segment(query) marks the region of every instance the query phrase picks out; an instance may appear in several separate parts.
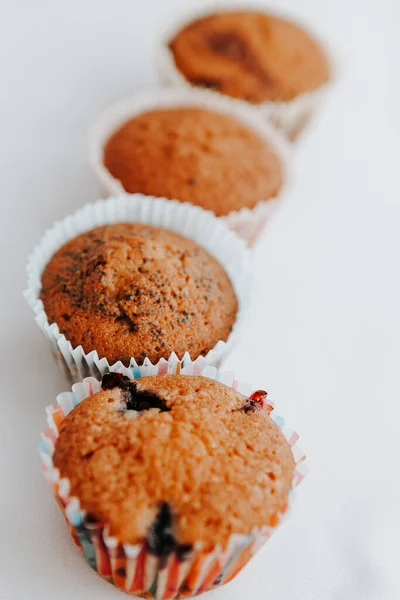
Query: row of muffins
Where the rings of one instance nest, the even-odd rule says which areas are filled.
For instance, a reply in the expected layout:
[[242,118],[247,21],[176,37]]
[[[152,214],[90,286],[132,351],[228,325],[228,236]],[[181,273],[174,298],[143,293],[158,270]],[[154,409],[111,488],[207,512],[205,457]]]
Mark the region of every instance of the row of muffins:
[[329,78],[326,60],[318,45],[299,27],[267,14],[239,12],[210,15],[186,25],[164,45],[182,79],[190,86],[210,88],[207,92],[166,90],[153,101],[145,93],[110,111],[93,136],[94,165],[106,192],[126,190],[128,195],[87,206],[56,225],[44,237],[30,259],[27,298],[58,362],[74,382],[72,393],[62,394],[48,411],[49,429],[42,434],[41,451],[45,472],[76,541],[92,568],[126,592],[143,597],[166,598],[193,596],[230,581],[267,540],[286,512],[292,487],[302,479],[302,453],[295,449],[297,435],[284,427],[263,390],[254,392],[217,368],[231,347],[248,306],[251,282],[249,249],[228,227],[253,243],[285,181],[287,144],[279,133],[251,109],[219,95],[224,94],[255,104],[285,103],[323,86]]
[[321,44],[303,27],[275,15],[248,11],[225,11],[182,20],[172,26],[160,40],[158,55],[159,69],[164,80],[171,85],[158,92],[140,92],[107,110],[94,125],[90,138],[91,161],[105,196],[123,192],[148,194],[192,203],[212,211],[222,218],[250,244],[254,243],[285,192],[290,176],[290,149],[285,134],[291,140],[303,128],[328,87],[332,71],[327,55]]
[[[219,343],[228,338],[248,293],[249,251],[243,242],[212,214],[192,205],[135,195],[90,204],[53,227],[42,240],[30,263],[45,264],[36,298],[50,321],[42,330],[62,348],[56,330],[60,328],[74,356],[72,342],[107,355],[91,364],[89,352],[83,354],[85,365],[77,372],[71,367],[68,375],[77,380],[85,373],[91,376],[73,385],[71,394],[59,394],[58,403],[48,408],[49,428],[42,433],[41,452],[44,469],[74,538],[90,565],[104,578],[132,595],[167,599],[180,595],[192,596],[230,581],[263,545],[287,513],[292,488],[302,479],[301,454],[293,454],[296,435],[281,429],[284,422],[272,415],[273,406],[263,391],[253,392],[230,375],[219,371],[213,366],[221,357],[210,348],[220,335]],[[213,250],[214,257],[195,241],[153,223],[157,222],[187,232]],[[203,348],[206,357],[178,359],[179,344],[185,349],[194,342],[193,357]],[[67,368],[71,366],[63,347],[62,356]],[[216,257],[230,270],[232,281]],[[175,350],[168,356],[167,342]],[[79,227],[85,231],[74,236]]]

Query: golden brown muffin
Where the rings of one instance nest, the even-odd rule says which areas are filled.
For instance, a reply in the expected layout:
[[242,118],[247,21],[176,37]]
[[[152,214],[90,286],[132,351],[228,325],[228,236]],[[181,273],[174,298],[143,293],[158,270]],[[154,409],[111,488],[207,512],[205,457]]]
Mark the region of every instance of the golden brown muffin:
[[288,101],[303,93],[316,89],[329,80],[329,66],[326,56],[316,41],[300,27],[293,23],[271,15],[254,12],[227,12],[214,14],[192,22],[180,31],[169,44],[177,67],[184,77],[192,84],[213,89],[230,96],[256,103],[267,101]]
[[136,192],[185,201],[213,211],[218,217],[245,207],[253,208],[258,202],[274,197],[282,185],[282,170],[280,161],[268,143],[255,132],[230,116],[200,108],[171,108],[150,111],[139,115],[122,125],[107,141],[104,148],[104,164],[113,177],[120,181],[125,190],[132,193]]
[[41,297],[50,324],[55,322],[74,347],[81,345],[86,353],[95,350],[111,364],[120,360],[127,366],[132,356],[139,364],[147,357],[153,362],[166,358],[174,351],[180,358],[188,350],[193,359],[208,352],[220,340],[226,341],[235,321],[238,305],[237,299],[229,278],[220,264],[196,243],[172,232],[145,224],[119,223],[99,227],[75,237],[58,250],[43,271]]
[[189,550],[198,540],[207,551],[219,542],[224,547],[232,533],[249,534],[255,526],[275,525],[286,506],[294,469],[294,461],[291,448],[280,430],[259,401],[248,398],[221,383],[201,376],[163,375],[144,378],[133,382],[124,376],[112,373],[103,377],[102,391],[82,401],[63,421],[53,457],[54,464],[71,483],[71,495],[78,497],[82,508],[89,512],[91,519],[109,522],[111,534],[126,542],[134,544],[146,538],[150,550],[157,554],[165,554],[165,535],[168,535],[169,551],[183,552]]

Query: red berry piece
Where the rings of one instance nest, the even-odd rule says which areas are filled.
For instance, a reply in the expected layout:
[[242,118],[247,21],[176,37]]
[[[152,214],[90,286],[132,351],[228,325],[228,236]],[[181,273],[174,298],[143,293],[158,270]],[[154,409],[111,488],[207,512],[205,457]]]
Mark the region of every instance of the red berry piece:
[[268,411],[269,406],[266,402],[267,395],[268,395],[266,391],[262,390],[257,390],[251,394],[243,409],[246,414],[255,412],[262,409],[267,409]]

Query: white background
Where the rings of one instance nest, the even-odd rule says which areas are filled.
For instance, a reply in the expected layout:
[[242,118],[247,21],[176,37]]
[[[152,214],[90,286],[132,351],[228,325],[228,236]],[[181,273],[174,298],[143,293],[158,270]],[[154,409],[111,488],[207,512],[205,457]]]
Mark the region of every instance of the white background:
[[[400,338],[399,232],[400,216],[399,177],[400,92],[399,79],[400,44],[398,31],[400,12],[397,0],[288,0],[278,3],[313,23],[335,52],[339,67],[337,83],[322,111],[295,148],[296,187],[253,254],[258,277],[254,313],[244,341],[227,363],[241,378],[268,390],[280,409],[300,433],[312,472],[299,490],[293,516],[233,584],[208,595],[216,600],[396,600],[400,598],[399,452],[400,386],[399,380]],[[44,408],[67,386],[53,362],[21,294],[24,287],[26,256],[49,225],[96,196],[98,188],[87,163],[86,133],[92,118],[113,102],[130,94],[137,87],[157,84],[151,51],[158,26],[190,0],[0,0],[0,107],[1,297],[0,596],[2,600],[122,599],[122,594],[91,572],[75,548],[40,471],[37,442],[45,421]]]

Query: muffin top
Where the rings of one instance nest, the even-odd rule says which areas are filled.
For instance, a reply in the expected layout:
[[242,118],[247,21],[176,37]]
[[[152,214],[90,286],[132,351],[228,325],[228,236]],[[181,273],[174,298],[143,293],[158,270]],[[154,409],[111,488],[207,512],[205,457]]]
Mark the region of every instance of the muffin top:
[[263,392],[258,392],[249,399],[221,383],[201,376],[163,375],[142,378],[133,382],[126,377],[114,373],[103,376],[102,390],[81,402],[62,422],[52,461],[62,475],[70,479],[72,495],[78,497],[84,510],[88,511],[90,520],[106,521],[110,526],[110,533],[133,545],[146,538],[152,553],[163,555],[169,552],[186,553],[198,541],[207,552],[218,543],[225,546],[232,533],[249,534],[255,526],[276,525],[280,514],[285,510],[294,470],[294,460],[290,446],[262,403]]
[[153,363],[168,356],[174,351],[180,358],[188,350],[193,359],[208,352],[220,340],[226,341],[233,326],[238,308],[238,302],[230,280],[221,265],[202,248],[194,242],[170,231],[144,224],[132,223],[119,223],[98,227],[75,237],[58,250],[44,269],[40,296],[50,323],[55,322],[74,347],[81,345],[86,353],[95,350],[111,364],[120,360],[127,366],[132,356],[140,364],[147,356]]
[[123,124],[109,139],[104,146],[104,165],[114,178],[119,180],[126,191],[147,194],[185,201],[213,211],[218,217],[245,207],[253,208],[259,201],[274,197],[282,185],[282,171],[280,160],[267,142],[254,131],[230,116],[200,108],[189,107],[152,110],[141,114]]
[[329,66],[326,56],[315,40],[301,28],[293,23],[267,14],[254,12],[230,12],[214,14],[194,21],[182,29],[169,44],[177,67],[184,77],[192,84],[214,89],[224,94],[256,103],[267,101],[288,101],[305,92],[316,89],[329,80]]

